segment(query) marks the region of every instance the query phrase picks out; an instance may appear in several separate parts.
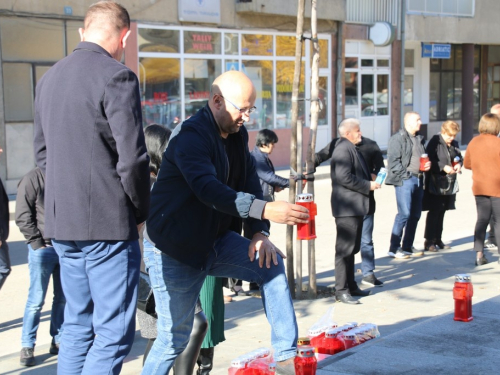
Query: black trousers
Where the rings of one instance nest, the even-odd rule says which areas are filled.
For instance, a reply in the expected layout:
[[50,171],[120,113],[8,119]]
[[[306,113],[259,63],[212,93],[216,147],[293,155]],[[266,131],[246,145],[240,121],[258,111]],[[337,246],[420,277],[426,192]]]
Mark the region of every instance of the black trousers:
[[335,217],[337,232],[335,251],[335,287],[337,296],[347,292],[358,288],[355,278],[354,261],[355,254],[360,251],[360,247],[363,223],[363,216],[354,216],[350,217]]
[[444,218],[446,210],[440,207],[436,209],[431,209],[428,211],[426,219],[425,234],[424,236],[426,240],[431,241],[440,240],[442,239],[443,225]]
[[[477,253],[483,251],[484,243],[488,224],[491,219],[495,233],[500,233],[500,198],[487,196],[475,196],[477,211],[477,221],[475,226],[474,239],[474,249]],[[498,251],[500,255],[500,247]]]

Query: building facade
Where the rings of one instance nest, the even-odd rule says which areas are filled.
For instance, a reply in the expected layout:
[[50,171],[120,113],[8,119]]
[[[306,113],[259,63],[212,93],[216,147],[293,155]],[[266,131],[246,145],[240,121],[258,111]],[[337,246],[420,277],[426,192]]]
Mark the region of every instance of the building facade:
[[[494,103],[500,102],[500,42],[495,40],[496,30],[495,14],[499,14],[500,3],[495,0],[330,0],[318,2],[318,36],[320,48],[320,107],[317,148],[321,148],[336,135],[336,126],[343,117],[359,117],[364,135],[377,141],[384,150],[390,136],[400,128],[402,113],[412,110],[420,112],[424,123],[423,132],[432,135],[446,118],[462,123],[462,140],[465,144],[472,136],[479,117]],[[212,80],[222,72],[233,69],[244,71],[253,81],[257,90],[256,110],[248,123],[252,147],[257,129],[270,128],[278,134],[279,142],[272,156],[275,166],[288,166],[290,156],[291,98],[295,54],[297,3],[289,0],[122,0],[133,21],[124,62],[139,76],[144,124],[159,123],[171,128],[188,117],[206,103]],[[3,0],[0,5],[0,145],[5,151],[0,157],[0,174],[9,193],[15,193],[18,180],[34,166],[32,143],[33,135],[33,102],[36,83],[47,69],[72,51],[79,41],[78,28],[83,26],[83,16],[91,1],[68,2],[57,0],[46,2]],[[310,79],[312,48],[310,38],[304,40],[299,101],[299,119],[305,127],[303,140],[307,144],[310,121]],[[450,58],[422,58],[422,45],[449,44]],[[305,37],[310,36],[310,3],[306,1]],[[380,31],[373,26],[389,25],[388,40],[380,40]]]

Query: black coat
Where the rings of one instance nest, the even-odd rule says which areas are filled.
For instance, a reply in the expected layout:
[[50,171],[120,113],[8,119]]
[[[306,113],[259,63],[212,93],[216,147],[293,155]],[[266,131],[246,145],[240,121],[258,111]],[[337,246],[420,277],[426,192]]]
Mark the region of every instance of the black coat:
[[[369,169],[371,174],[377,175],[381,168],[385,167],[382,153],[377,143],[369,138],[363,137],[360,143],[356,145],[357,150],[361,153]],[[337,142],[340,138],[335,138],[321,150],[315,154],[315,167],[319,166],[323,162],[331,158]],[[370,199],[370,208],[368,213],[369,215],[374,214],[376,207],[374,196],[374,191],[370,191],[369,197]]]
[[44,202],[45,180],[44,176],[40,169],[37,167],[26,174],[19,182],[17,192],[15,218],[16,223],[26,240],[26,243],[31,245],[34,250],[47,246],[52,246],[50,239],[44,237]]
[[362,160],[362,156],[356,149],[355,145],[345,138],[340,138],[337,142],[334,149],[331,161],[332,192],[331,199],[332,212],[334,217],[364,216],[369,213],[370,209],[369,195],[370,191],[370,172],[367,167],[363,166]]
[[58,240],[123,241],[138,239],[137,224],[146,220],[149,207],[149,162],[144,139],[139,88],[137,77],[132,71],[111,57],[109,53],[97,44],[82,41],[72,54],[61,60],[45,73],[37,85],[35,103],[35,135],[34,142],[36,163],[45,174],[45,236]]
[[[442,170],[446,165],[451,166],[453,160],[457,155],[460,159],[460,163],[464,162],[457,142],[453,140],[449,148],[440,134],[438,134],[433,136],[427,144],[426,151],[431,162],[431,169],[426,173],[444,176],[447,174]],[[429,187],[432,182],[430,176],[428,176],[424,194],[422,206],[424,211],[431,209],[446,210],[450,210],[455,209],[456,194],[450,195],[437,195],[429,193]]]

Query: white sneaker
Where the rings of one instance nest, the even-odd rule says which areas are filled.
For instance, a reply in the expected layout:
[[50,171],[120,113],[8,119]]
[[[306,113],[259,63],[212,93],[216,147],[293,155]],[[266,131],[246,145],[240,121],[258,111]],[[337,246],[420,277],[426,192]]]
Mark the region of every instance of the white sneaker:
[[402,249],[400,248],[395,251],[395,252],[390,250],[387,255],[396,259],[406,259],[410,258],[410,256],[404,253]]
[[496,250],[498,249],[497,245],[494,244],[490,242],[485,242],[484,247],[485,249],[492,250]]

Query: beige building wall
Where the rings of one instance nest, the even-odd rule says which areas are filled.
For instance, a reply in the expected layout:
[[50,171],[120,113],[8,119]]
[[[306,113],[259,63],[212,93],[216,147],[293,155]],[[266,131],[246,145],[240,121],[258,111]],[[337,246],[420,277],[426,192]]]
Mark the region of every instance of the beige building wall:
[[475,17],[444,17],[411,15],[407,15],[406,20],[406,40],[428,42],[459,44],[465,43],[482,44],[500,44],[499,33],[500,0],[475,0]]
[[[269,28],[277,30],[296,30],[297,0],[254,0],[248,3],[236,3],[236,0],[220,0],[221,8],[221,21],[220,25],[208,24],[196,24],[202,26],[213,26],[231,28]],[[82,18],[88,6],[95,2],[94,0],[71,2],[64,0],[38,1],[32,0],[0,0],[0,15],[27,13],[65,18]],[[143,23],[174,24],[182,24],[178,20],[178,0],[120,0],[121,4],[126,7],[132,20]],[[332,20],[345,20],[345,0],[318,1],[318,17],[319,21],[318,32],[326,32],[336,25]],[[72,6],[73,15],[69,17],[64,14],[64,6]],[[310,17],[310,2],[306,0],[306,17]],[[310,27],[308,19],[305,25],[306,29]],[[182,22],[183,25],[193,24],[188,22]]]

